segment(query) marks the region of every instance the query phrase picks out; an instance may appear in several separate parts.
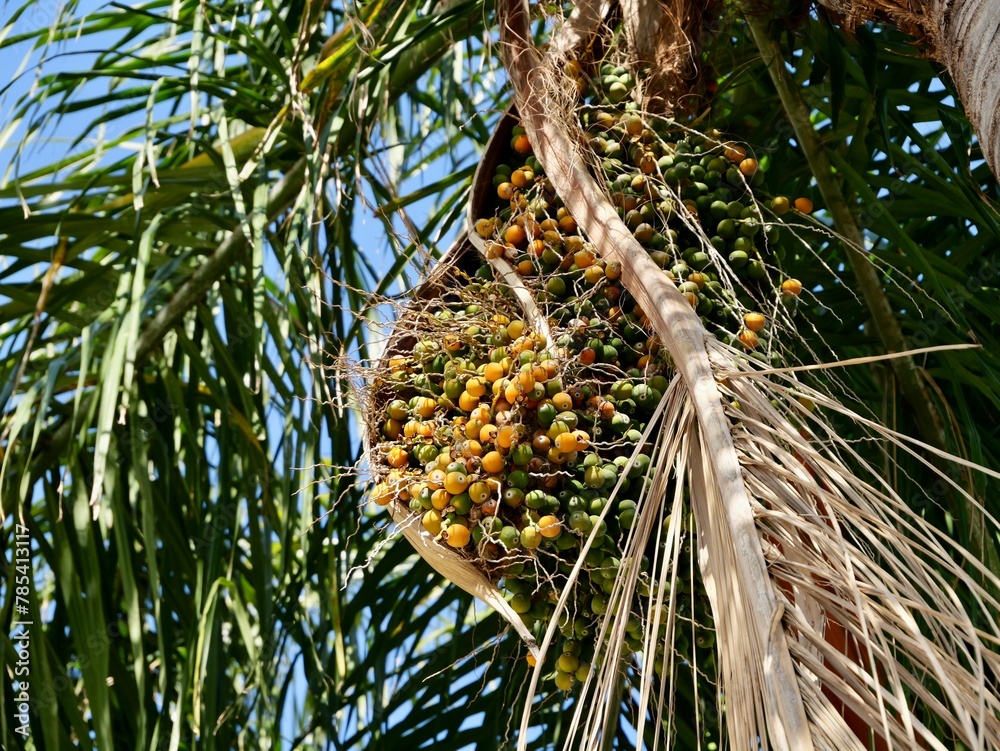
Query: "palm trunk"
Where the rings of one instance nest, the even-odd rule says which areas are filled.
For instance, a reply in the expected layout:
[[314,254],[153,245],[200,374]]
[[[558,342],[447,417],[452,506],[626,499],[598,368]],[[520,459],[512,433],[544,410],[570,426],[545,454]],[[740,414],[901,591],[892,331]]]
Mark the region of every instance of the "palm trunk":
[[994,174],[1000,176],[1000,42],[1000,5],[992,0],[929,0],[912,4],[897,0],[821,0],[821,4],[844,16],[845,26],[849,29],[861,23],[888,16],[900,29],[923,38],[928,46],[928,55],[946,67],[955,84],[970,121],[980,141],[983,155]]

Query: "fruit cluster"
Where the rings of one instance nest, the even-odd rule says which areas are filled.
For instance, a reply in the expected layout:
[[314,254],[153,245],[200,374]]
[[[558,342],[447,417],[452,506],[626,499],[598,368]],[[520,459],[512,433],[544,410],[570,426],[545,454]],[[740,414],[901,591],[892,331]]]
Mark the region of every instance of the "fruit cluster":
[[[551,676],[566,691],[589,672],[599,620],[610,609],[629,614],[626,647],[637,653],[648,616],[639,600],[648,597],[650,551],[637,564],[640,570],[637,602],[610,602],[627,537],[652,476],[647,427],[673,376],[670,364],[640,307],[620,284],[621,266],[601,260],[546,178],[523,129],[514,126],[505,160],[493,172],[494,200],[483,208],[473,230],[483,242],[487,263],[458,270],[463,275],[425,312],[413,350],[388,358],[391,393],[378,407],[383,418],[374,464],[384,466],[373,497],[379,504],[405,503],[430,535],[472,561],[501,585],[514,611],[539,630],[551,620],[554,604],[588,537],[594,537],[569,604],[559,624],[563,639]],[[770,298],[793,310],[802,285],[793,278],[774,286],[769,271],[781,263],[780,247],[750,189],[761,184],[764,173],[743,148],[664,120],[648,121],[625,102],[633,80],[622,70],[607,67],[591,81],[577,62],[566,69],[592,104],[581,117],[596,159],[593,164],[621,218],[717,337],[753,351],[768,334],[769,322],[755,307]],[[678,579],[678,612],[691,627],[675,636],[674,649],[681,652],[713,643],[711,613],[695,571],[689,580]],[[531,328],[532,316],[522,309],[489,262],[502,257],[510,262],[534,298],[551,336]],[[792,210],[788,199],[778,196],[769,202],[775,216]],[[661,675],[665,658],[661,639],[658,653],[645,659]],[[699,659],[701,676],[713,676],[712,654]],[[685,523],[689,547],[695,530]],[[800,198],[796,210],[812,209]]]
[[[565,690],[588,670],[597,620],[605,612],[622,556],[622,539],[634,522],[638,500],[649,477],[650,459],[643,433],[668,384],[666,363],[658,353],[648,354],[648,337],[641,328],[582,307],[567,319],[569,308],[560,309],[551,343],[541,332],[530,331],[503,283],[494,280],[490,265],[482,265],[441,303],[422,328],[437,333],[424,335],[408,354],[389,358],[388,382],[397,395],[383,406],[379,455],[390,469],[373,494],[377,503],[405,502],[427,532],[468,556],[500,582],[513,608],[529,626],[548,623],[562,582],[578,559],[587,535],[596,534],[571,607],[561,626],[565,640],[552,677]],[[636,616],[629,638],[630,648],[640,649],[641,620]]]

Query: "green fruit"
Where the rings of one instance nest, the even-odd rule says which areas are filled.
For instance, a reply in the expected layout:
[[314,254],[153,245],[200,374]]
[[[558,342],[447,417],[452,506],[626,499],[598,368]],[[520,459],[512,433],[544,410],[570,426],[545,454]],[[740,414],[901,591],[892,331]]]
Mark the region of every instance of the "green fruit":
[[520,535],[517,529],[512,526],[505,526],[500,533],[500,542],[509,550],[515,549],[519,546],[520,540]]
[[576,655],[566,652],[565,652],[556,660],[556,666],[558,670],[569,673],[575,672],[580,664],[580,660]]
[[740,250],[735,250],[730,254],[728,259],[731,266],[735,269],[740,269],[747,265],[749,258],[747,252]]
[[[515,446],[511,452],[511,461],[518,466],[526,466],[531,460],[533,456],[531,444],[523,443]],[[524,485],[515,485],[518,487],[526,487],[526,481]]]
[[556,408],[552,403],[539,406],[536,414],[536,418],[539,425],[546,427],[550,426],[555,419],[557,412]]
[[390,402],[386,410],[387,415],[392,419],[398,420],[402,420],[407,417],[408,409],[406,402],[397,399]]
[[619,81],[616,81],[608,87],[608,97],[613,103],[618,103],[624,100],[628,95],[628,90],[627,86]]
[[523,593],[518,593],[513,596],[510,604],[515,613],[522,614],[528,613],[531,608],[531,600],[529,596]]
[[578,510],[570,514],[569,525],[572,530],[585,534],[590,532],[592,527],[589,514],[584,510]]
[[565,691],[568,691],[572,689],[576,680],[573,674],[559,671],[556,671],[554,682],[558,689]]
[[472,501],[468,493],[462,493],[452,497],[451,504],[457,514],[465,516],[464,515],[468,514],[472,507]]
[[601,468],[594,466],[589,466],[584,473],[584,482],[589,488],[599,489],[603,487],[605,482]]
[[[507,480],[508,484],[513,487],[519,489],[523,489],[527,487],[529,481],[529,477],[526,471],[522,470],[516,470],[509,473]],[[515,450],[521,448],[520,444]],[[515,459],[515,464],[519,463]],[[529,450],[530,453],[530,447],[526,446]],[[530,455],[528,461],[530,461]],[[524,462],[526,465],[528,462]]]
[[545,289],[556,298],[561,298],[566,295],[567,287],[565,280],[560,275],[549,279]]

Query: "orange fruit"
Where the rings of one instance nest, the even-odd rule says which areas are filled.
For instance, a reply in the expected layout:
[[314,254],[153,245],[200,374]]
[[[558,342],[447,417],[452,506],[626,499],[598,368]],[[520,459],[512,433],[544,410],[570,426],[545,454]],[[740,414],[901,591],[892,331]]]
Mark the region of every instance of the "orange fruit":
[[496,451],[491,451],[482,458],[482,468],[487,472],[491,474],[498,474],[504,470],[505,462],[501,454]]
[[543,537],[550,538],[558,537],[561,533],[561,527],[558,517],[551,515],[546,515],[539,519],[538,525],[540,533]]
[[503,448],[510,448],[516,435],[515,429],[511,425],[507,425],[500,428],[497,434],[496,441],[497,445]]
[[512,146],[517,153],[524,155],[530,154],[532,150],[530,142],[528,138],[524,133],[515,137],[512,143]]
[[746,152],[741,146],[734,144],[724,144],[724,153],[726,158],[733,163],[741,163],[746,157]]
[[470,412],[476,408],[479,404],[479,397],[471,394],[467,391],[465,391],[459,396],[458,405],[462,411]]
[[487,382],[492,383],[500,379],[505,375],[505,371],[500,363],[491,362],[486,365],[483,376]]
[[753,332],[759,332],[766,326],[766,319],[763,314],[756,312],[751,312],[744,315],[744,324],[747,329]]
[[802,285],[800,281],[793,278],[791,278],[784,281],[781,286],[782,293],[786,295],[796,297],[801,293]]
[[497,426],[491,424],[485,424],[482,428],[479,435],[479,441],[483,444],[491,443],[495,442],[497,436],[498,430]]
[[387,456],[387,461],[389,465],[395,468],[399,468],[405,466],[408,462],[409,456],[407,450],[397,446],[389,449]]
[[756,333],[746,329],[742,329],[738,337],[740,342],[745,348],[750,349],[757,347],[759,343],[759,339]]
[[578,449],[576,437],[570,432],[560,434],[554,439],[555,447],[562,453],[567,454]]
[[469,543],[470,537],[470,531],[468,527],[462,524],[452,523],[444,532],[445,538],[449,546],[455,548],[460,548],[464,547]]
[[527,236],[523,228],[517,225],[512,225],[505,231],[504,236],[505,241],[515,246],[520,246],[526,241]]
[[757,160],[752,158],[746,158],[741,161],[739,165],[739,169],[742,174],[748,178],[753,176],[757,171],[759,167],[759,164]]
[[552,397],[552,402],[553,404],[559,412],[567,411],[572,409],[572,398],[567,392],[559,392]]
[[795,209],[801,213],[806,214],[811,214],[814,208],[812,201],[808,198],[800,197],[795,199],[794,204]]

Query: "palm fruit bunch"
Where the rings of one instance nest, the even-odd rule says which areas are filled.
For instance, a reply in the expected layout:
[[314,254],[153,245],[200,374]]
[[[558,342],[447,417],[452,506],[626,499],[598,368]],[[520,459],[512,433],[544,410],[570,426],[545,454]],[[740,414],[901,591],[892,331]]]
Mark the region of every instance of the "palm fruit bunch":
[[[475,207],[474,238],[486,263],[463,259],[446,291],[423,308],[412,349],[388,358],[387,395],[375,407],[382,421],[372,463],[380,478],[373,497],[381,505],[401,504],[443,548],[472,562],[502,589],[511,607],[538,636],[549,623],[568,574],[583,556],[582,570],[558,625],[562,637],[549,676],[559,689],[569,690],[591,670],[601,618],[610,610],[629,614],[622,661],[635,668],[630,654],[642,649],[652,549],[637,561],[622,561],[625,543],[652,477],[650,421],[674,373],[644,313],[620,283],[621,267],[601,259],[546,178],[523,129],[508,120],[497,133],[510,140],[491,172],[488,198]],[[760,185],[764,175],[743,148],[664,119],[646,120],[628,102],[632,80],[622,69],[604,67],[601,78],[587,79],[578,63],[566,69],[590,104],[581,116],[596,158],[594,168],[627,226],[702,317],[707,330],[727,342],[738,342],[751,356],[768,335],[768,319],[755,308],[770,297],[792,312],[802,285],[793,278],[773,287],[770,272],[782,259],[775,228],[768,225],[749,188]],[[708,648],[715,642],[709,603],[692,557],[688,576],[677,578],[674,600],[678,619],[673,648],[683,663],[695,648]],[[612,602],[616,577],[625,563],[639,567],[638,602]],[[536,309],[528,312],[512,293],[509,278],[496,270],[502,264],[512,267],[519,283],[530,291]],[[709,648],[698,658],[698,683],[714,682],[714,656]],[[667,657],[660,637],[656,655],[645,655],[641,663],[663,677]],[[789,211],[789,200],[776,196],[769,205],[776,216]],[[696,534],[689,520],[683,526],[687,556]]]
[[[650,446],[643,438],[648,422],[668,385],[669,368],[657,349],[650,355],[648,337],[640,326],[613,312],[612,300],[623,295],[596,257],[587,266],[602,270],[602,280],[587,281],[573,274],[531,275],[529,287],[551,312],[550,336],[529,328],[506,284],[487,263],[458,272],[462,279],[424,312],[412,351],[388,357],[387,393],[380,406],[380,439],[372,456],[385,472],[372,497],[380,504],[401,503],[440,544],[471,560],[501,586],[513,610],[540,635],[551,619],[555,602],[590,533],[595,537],[560,628],[563,637],[550,676],[558,688],[568,690],[589,671],[599,619],[607,610],[622,558],[623,540],[635,519],[637,503],[650,476]],[[630,604],[628,648],[641,649],[642,622],[639,603]],[[571,288],[580,299],[580,305],[562,303]],[[703,591],[694,600],[707,606]]]

